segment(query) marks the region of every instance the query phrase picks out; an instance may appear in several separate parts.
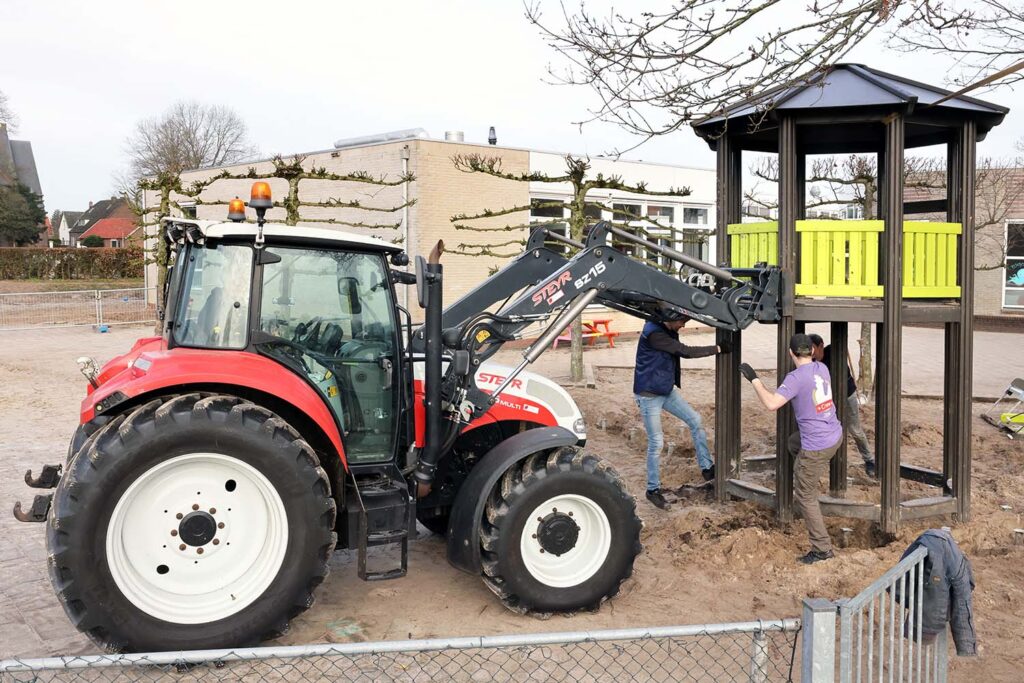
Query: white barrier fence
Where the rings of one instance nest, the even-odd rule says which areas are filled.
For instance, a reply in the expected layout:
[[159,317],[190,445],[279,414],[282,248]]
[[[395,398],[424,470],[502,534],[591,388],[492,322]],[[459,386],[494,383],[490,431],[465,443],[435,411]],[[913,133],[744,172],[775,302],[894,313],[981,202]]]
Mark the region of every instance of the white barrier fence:
[[34,329],[53,327],[91,326],[155,322],[157,318],[156,288],[127,288],[122,289],[21,293],[0,294],[0,331]]

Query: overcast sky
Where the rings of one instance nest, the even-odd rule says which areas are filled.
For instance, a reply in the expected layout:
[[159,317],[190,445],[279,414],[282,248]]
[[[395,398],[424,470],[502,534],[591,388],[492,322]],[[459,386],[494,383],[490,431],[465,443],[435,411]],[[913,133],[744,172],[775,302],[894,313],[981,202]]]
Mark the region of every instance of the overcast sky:
[[[125,166],[124,142],[137,120],[158,114],[177,99],[233,106],[248,124],[253,141],[266,155],[327,149],[336,139],[421,126],[436,138],[453,129],[465,131],[467,141],[486,141],[488,126],[496,126],[499,144],[595,155],[632,144],[629,137],[610,125],[575,126],[595,100],[588,90],[545,84],[546,66],[557,59],[524,18],[519,0],[483,1],[278,2],[215,0],[53,2],[36,0],[5,0],[0,7],[0,85],[21,119],[18,138],[32,141],[48,211],[77,210],[111,193],[114,173]],[[860,47],[851,59],[926,82],[941,83],[945,66],[935,56],[887,54],[877,40]],[[713,167],[714,155],[687,129],[636,150],[629,157],[677,164]],[[983,97],[1015,109],[979,149],[981,155],[1007,156],[1024,133],[1024,89],[986,93]]]

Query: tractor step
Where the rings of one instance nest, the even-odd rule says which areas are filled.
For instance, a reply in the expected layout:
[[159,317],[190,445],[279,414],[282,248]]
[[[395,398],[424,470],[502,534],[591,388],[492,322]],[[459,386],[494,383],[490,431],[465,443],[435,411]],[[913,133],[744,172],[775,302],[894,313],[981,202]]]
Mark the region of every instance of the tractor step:
[[[366,581],[377,581],[403,577],[407,574],[409,531],[415,527],[415,504],[409,493],[407,484],[401,479],[384,478],[370,483],[359,483],[357,495],[348,496],[346,508],[349,538],[353,539],[358,555],[358,577]],[[371,571],[367,566],[368,549],[374,547],[399,545],[398,566],[378,571]]]
[[62,468],[61,464],[55,465],[45,465],[38,477],[33,478],[31,469],[26,471],[24,478],[25,483],[29,486],[35,488],[48,489],[56,487],[60,480]]
[[27,512],[23,511],[20,500],[15,503],[13,511],[15,518],[22,522],[42,522],[46,521],[51,505],[53,493],[48,494],[39,494],[35,496],[31,507]]

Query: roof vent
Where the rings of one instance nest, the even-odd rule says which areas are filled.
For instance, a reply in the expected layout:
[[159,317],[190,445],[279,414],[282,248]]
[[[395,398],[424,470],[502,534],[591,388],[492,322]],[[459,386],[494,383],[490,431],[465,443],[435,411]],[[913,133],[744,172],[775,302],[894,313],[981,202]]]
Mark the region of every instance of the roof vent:
[[445,131],[445,140],[452,142],[464,142],[464,131]]
[[423,139],[429,138],[427,131],[422,128],[413,128],[383,133],[363,136],[341,139],[338,140],[333,144],[336,149],[365,145],[397,141],[416,138]]

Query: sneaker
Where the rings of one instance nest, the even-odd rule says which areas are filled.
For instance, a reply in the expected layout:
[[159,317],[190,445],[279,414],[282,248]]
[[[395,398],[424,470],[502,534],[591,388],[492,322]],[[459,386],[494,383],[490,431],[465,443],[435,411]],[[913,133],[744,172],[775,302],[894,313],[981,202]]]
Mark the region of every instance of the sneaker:
[[704,481],[710,481],[714,480],[715,476],[715,466],[713,465],[708,468],[701,470],[701,473]]
[[874,460],[865,461],[864,466],[867,477],[876,478],[877,474],[876,468],[876,464]]
[[656,490],[647,491],[646,496],[647,498],[653,505],[662,510],[668,510],[670,506],[669,502],[664,497],[660,489],[654,489]]
[[805,555],[799,558],[798,561],[804,564],[808,565],[834,558],[835,556],[833,551],[822,552],[816,550],[812,550]]

